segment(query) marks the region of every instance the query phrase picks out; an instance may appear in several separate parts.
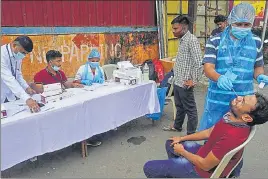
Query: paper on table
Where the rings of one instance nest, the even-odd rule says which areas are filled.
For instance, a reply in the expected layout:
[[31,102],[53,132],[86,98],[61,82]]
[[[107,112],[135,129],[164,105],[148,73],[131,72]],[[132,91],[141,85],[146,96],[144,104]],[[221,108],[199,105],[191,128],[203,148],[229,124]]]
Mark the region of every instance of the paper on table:
[[106,83],[101,84],[97,83],[92,84],[94,85],[88,86],[83,86],[85,87],[80,89],[84,89],[86,91],[92,91],[96,90],[96,89],[104,86],[108,86],[108,84]]

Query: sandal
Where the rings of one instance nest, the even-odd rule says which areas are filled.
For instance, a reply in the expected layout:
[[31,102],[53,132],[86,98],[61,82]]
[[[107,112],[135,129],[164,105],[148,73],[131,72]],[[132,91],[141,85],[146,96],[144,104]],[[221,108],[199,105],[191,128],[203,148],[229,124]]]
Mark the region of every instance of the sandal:
[[162,129],[165,131],[170,131],[177,132],[181,132],[182,128],[181,130],[178,130],[173,127],[169,126],[170,127],[163,127]]

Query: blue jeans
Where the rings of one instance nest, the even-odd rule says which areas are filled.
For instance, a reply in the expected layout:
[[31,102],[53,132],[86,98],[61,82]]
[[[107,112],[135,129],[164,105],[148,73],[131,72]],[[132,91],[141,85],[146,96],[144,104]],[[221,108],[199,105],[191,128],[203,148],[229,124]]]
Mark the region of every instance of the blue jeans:
[[[171,142],[169,139],[166,143],[166,149],[168,157],[168,160],[158,160],[148,161],[144,166],[144,172],[147,178],[200,178],[200,177],[196,172],[194,168],[194,165],[185,158],[181,156],[180,156],[174,152],[173,147],[170,146]],[[191,141],[184,141],[186,142],[182,142],[182,144],[186,150],[190,152],[195,154],[201,146],[195,142]]]
[[168,87],[168,79],[172,76],[174,76],[174,73],[172,69],[171,71],[167,73],[164,77],[164,78],[160,84],[161,89],[163,87]]

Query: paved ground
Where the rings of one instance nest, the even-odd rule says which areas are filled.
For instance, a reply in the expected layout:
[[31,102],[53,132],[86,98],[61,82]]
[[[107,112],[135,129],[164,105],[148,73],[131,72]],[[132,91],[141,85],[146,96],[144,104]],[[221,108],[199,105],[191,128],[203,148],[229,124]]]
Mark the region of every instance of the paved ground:
[[[162,126],[166,125],[172,122],[172,106],[168,105],[165,109],[165,113],[162,119],[154,124],[153,126],[150,120],[143,118],[139,118],[122,126],[116,131],[111,131],[102,136],[103,145],[95,148],[89,148],[89,157],[85,159],[82,159],[80,153],[80,145],[74,148],[72,146],[59,151],[41,156],[36,164],[25,162],[17,165],[3,172],[2,173],[2,177],[10,177],[37,178],[42,177],[51,178],[71,177],[78,178],[130,178],[144,178],[143,169],[142,169],[145,162],[152,159],[165,159],[167,158],[164,147],[165,140],[170,137],[176,135],[183,135],[185,131],[179,133],[161,131]],[[268,124],[261,126],[259,126],[255,137],[246,148],[244,160],[244,166],[242,172],[242,177],[268,178],[268,154],[268,141],[267,143],[268,134],[267,130]],[[204,88],[198,88],[196,91],[196,99],[200,117],[203,110],[203,105],[205,92]],[[268,96],[268,89],[263,92]],[[134,137],[141,137],[137,139]]]

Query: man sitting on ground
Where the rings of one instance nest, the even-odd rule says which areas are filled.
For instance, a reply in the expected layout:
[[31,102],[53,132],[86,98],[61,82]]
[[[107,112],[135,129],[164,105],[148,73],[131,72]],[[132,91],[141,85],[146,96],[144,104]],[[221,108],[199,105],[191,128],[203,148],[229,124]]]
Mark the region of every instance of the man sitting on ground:
[[[196,178],[200,177],[205,178],[209,178],[225,155],[230,151],[239,146],[245,141],[246,141],[250,133],[250,127],[256,125],[265,123],[268,119],[268,99],[258,93],[256,94],[242,97],[240,96],[230,102],[231,110],[214,126],[206,130],[201,131],[197,133],[180,137],[173,137],[166,142],[166,149],[169,160],[156,160],[147,162],[144,166],[144,173],[149,178],[163,178],[167,177],[184,178]],[[243,149],[236,153],[230,161],[220,177],[226,177],[242,156]],[[207,138],[208,140],[203,146],[193,141],[207,140]],[[238,166],[235,170],[241,170]]]

